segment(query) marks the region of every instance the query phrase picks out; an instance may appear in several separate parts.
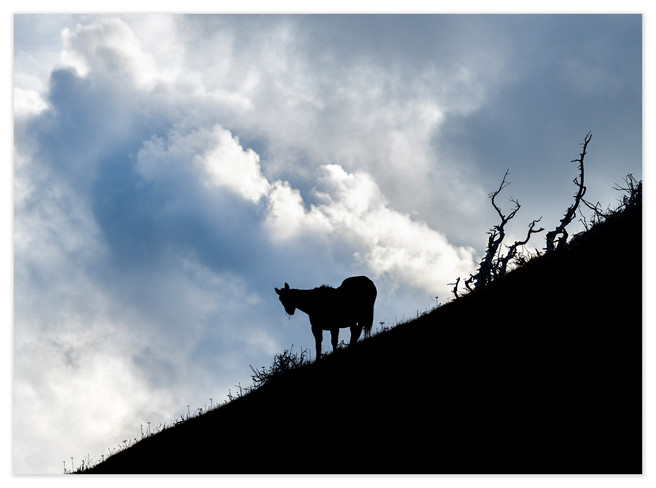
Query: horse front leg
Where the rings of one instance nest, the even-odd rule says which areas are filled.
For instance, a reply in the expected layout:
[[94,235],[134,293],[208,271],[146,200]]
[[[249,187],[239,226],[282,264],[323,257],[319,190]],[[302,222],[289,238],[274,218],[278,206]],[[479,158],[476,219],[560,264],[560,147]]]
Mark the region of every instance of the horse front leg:
[[333,349],[333,353],[336,349],[338,344],[339,328],[333,328],[335,329],[331,329],[331,341]]
[[314,336],[315,340],[316,354],[316,360],[319,360],[321,357],[321,348],[323,332],[321,328],[313,327],[312,328],[312,332]]

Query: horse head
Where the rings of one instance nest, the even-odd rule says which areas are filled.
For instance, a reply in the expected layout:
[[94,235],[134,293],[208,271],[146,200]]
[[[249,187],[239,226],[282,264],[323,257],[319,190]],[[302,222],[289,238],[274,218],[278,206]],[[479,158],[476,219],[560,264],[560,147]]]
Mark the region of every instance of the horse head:
[[279,296],[279,298],[285,310],[289,315],[293,315],[295,311],[296,306],[292,303],[290,293],[289,294],[290,288],[286,281],[283,289],[274,288],[276,292]]

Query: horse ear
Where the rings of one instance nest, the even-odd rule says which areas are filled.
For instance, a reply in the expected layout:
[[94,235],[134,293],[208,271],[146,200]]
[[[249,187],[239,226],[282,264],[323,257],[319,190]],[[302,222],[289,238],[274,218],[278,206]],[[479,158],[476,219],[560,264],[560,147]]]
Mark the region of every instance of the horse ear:
[[280,295],[281,291],[280,289],[276,288],[274,288],[276,293],[279,295]]
[[287,290],[291,289],[290,288],[287,282],[285,282],[285,289]]

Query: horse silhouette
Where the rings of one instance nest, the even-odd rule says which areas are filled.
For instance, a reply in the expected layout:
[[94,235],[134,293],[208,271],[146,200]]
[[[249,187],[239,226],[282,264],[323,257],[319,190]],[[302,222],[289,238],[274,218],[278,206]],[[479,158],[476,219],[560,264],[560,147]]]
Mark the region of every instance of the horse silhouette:
[[291,289],[287,282],[282,289],[274,288],[285,310],[289,315],[293,315],[296,309],[303,311],[309,316],[311,327],[315,340],[317,360],[321,357],[321,346],[324,330],[330,330],[333,351],[337,348],[339,329],[349,327],[351,332],[350,346],[354,344],[359,338],[363,329],[367,338],[370,334],[374,313],[374,303],[378,292],[373,282],[366,275],[346,278],[337,289],[325,285],[314,289],[307,290]]

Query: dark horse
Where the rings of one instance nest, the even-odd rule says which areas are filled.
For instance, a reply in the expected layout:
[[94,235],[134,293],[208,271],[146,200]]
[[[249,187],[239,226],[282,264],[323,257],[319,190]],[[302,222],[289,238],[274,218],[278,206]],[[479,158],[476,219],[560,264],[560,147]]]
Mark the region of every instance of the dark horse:
[[369,336],[373,322],[374,304],[377,294],[376,286],[368,277],[362,276],[346,278],[339,288],[324,286],[309,290],[291,289],[286,282],[283,289],[275,289],[287,313],[293,315],[296,308],[308,314],[315,339],[317,359],[321,358],[321,346],[324,330],[329,330],[331,334],[331,341],[334,352],[338,343],[339,328],[350,327],[351,335],[350,345],[354,344],[359,338],[364,328],[365,338]]

